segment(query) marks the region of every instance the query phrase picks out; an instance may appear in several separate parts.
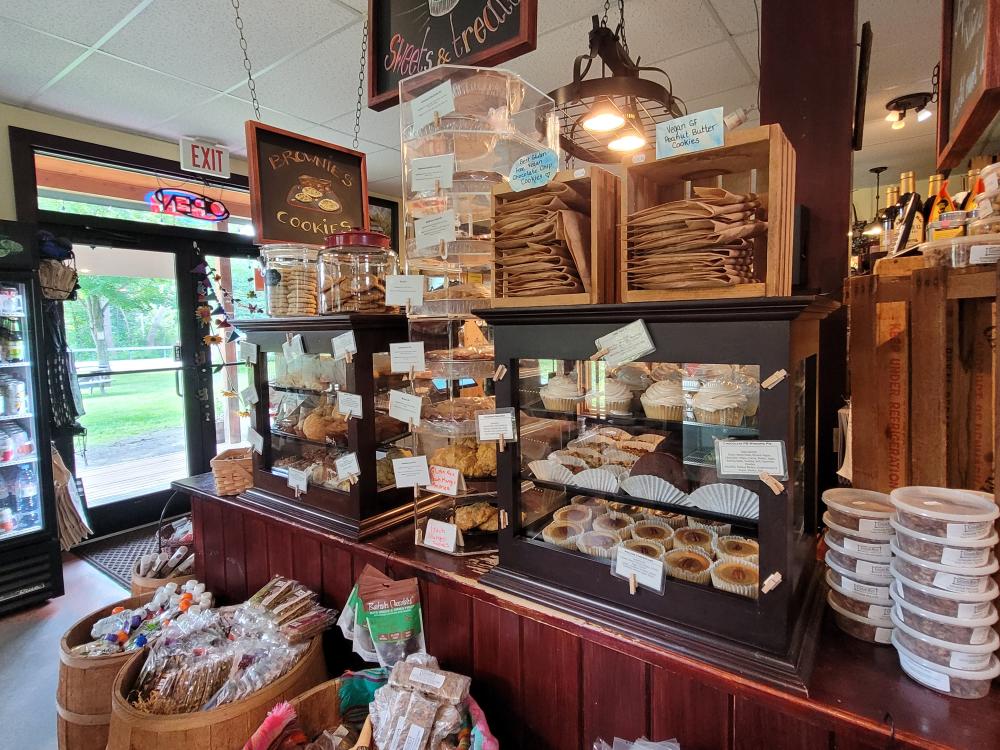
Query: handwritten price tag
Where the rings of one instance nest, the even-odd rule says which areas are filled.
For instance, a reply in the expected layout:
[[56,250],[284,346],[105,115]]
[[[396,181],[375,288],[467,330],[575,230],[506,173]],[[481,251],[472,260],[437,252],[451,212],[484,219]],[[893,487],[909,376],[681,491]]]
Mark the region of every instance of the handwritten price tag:
[[428,491],[454,496],[458,495],[462,484],[464,484],[462,473],[457,469],[446,467],[431,465],[429,469],[431,483],[427,486]]
[[423,538],[423,545],[446,552],[454,552],[457,546],[458,530],[457,525],[433,519],[428,519]]
[[559,163],[559,156],[550,149],[544,149],[525,155],[516,160],[511,169],[509,176],[509,183],[512,190],[517,192],[543,186],[549,183],[558,171]]
[[658,159],[720,147],[724,145],[725,126],[723,120],[723,107],[719,107],[660,122],[656,126],[656,158]]
[[616,366],[632,362],[654,351],[655,347],[644,322],[640,319],[597,339],[595,343],[599,351],[604,351],[604,361],[610,366]]
[[331,339],[334,360],[345,359],[348,354],[352,355],[357,353],[357,346],[353,330],[352,330]]

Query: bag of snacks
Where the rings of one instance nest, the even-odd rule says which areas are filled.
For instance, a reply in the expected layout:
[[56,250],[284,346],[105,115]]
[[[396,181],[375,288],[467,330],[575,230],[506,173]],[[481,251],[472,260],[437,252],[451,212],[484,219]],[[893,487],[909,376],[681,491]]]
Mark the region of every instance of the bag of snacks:
[[369,564],[366,564],[353,589],[337,622],[345,638],[353,642],[353,651],[366,661],[371,662],[377,662],[378,658],[370,634],[364,621],[364,616],[359,591],[360,587],[372,581],[389,582],[393,580]]
[[399,581],[370,579],[359,584],[359,592],[365,624],[372,640],[377,661],[381,666],[390,668],[410,654],[427,652],[422,626],[422,616],[418,583],[416,577]]

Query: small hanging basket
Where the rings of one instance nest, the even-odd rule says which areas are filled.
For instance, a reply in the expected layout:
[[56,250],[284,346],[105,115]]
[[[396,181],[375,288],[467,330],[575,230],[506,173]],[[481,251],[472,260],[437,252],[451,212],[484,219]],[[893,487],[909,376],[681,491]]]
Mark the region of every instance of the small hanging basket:
[[210,461],[218,495],[237,495],[253,486],[253,472],[252,451],[251,447],[229,449],[224,451]]
[[47,299],[58,300],[64,300],[68,299],[76,287],[78,279],[78,273],[74,266],[56,260],[42,259],[39,265],[39,279],[43,294]]

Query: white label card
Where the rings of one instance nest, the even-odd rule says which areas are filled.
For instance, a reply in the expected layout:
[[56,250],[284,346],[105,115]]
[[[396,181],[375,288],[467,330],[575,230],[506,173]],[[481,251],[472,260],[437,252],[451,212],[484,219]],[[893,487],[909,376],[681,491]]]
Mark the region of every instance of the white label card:
[[436,689],[440,689],[446,682],[446,674],[419,667],[414,667],[411,672],[410,677],[411,681],[430,686]]
[[429,469],[426,456],[418,456],[408,458],[392,459],[395,478],[396,487],[421,487],[430,484]]
[[426,281],[424,276],[418,275],[388,275],[386,279],[386,289],[385,304],[389,306],[397,306],[404,307],[408,304],[413,307],[422,305]]
[[309,477],[311,473],[309,469],[298,469],[290,467],[287,469],[288,475],[287,482],[289,487],[300,492],[307,492]]
[[254,452],[261,454],[263,453],[264,439],[262,435],[252,428],[249,428],[248,433],[248,439]]
[[421,249],[435,246],[442,242],[454,242],[456,237],[455,214],[454,210],[448,210],[439,214],[425,218],[414,220],[415,247]]
[[784,441],[732,440],[717,440],[715,446],[718,474],[720,478],[742,478],[757,479],[761,471],[779,479],[788,479]]
[[515,441],[514,415],[510,412],[500,412],[496,413],[476,413],[477,438],[481,442],[497,442],[501,436],[506,441]]
[[294,357],[294,355],[290,341],[285,341],[282,345],[282,354],[286,361],[286,363],[291,361]]
[[244,340],[239,342],[239,355],[240,359],[248,364],[256,365],[260,348],[255,344]]
[[356,453],[351,452],[335,459],[335,466],[338,478],[344,480],[351,476],[356,476],[360,475],[361,471]]
[[426,488],[430,491],[452,496],[457,496],[460,490],[464,489],[464,479],[460,469],[431,465],[429,468],[430,478],[430,482]]
[[424,532],[423,543],[425,546],[447,552],[455,552],[457,545],[458,529],[455,524],[445,522],[434,519],[429,519]]
[[435,115],[439,117],[453,112],[455,108],[454,96],[451,81],[445,81],[410,101],[411,116],[414,132],[435,121]]
[[635,574],[637,584],[658,593],[662,592],[663,586],[664,569],[662,561],[647,556],[623,547],[619,547],[617,553],[614,569],[615,575],[628,579]]
[[339,412],[352,418],[363,418],[362,396],[341,391],[337,395],[337,407]]
[[251,384],[241,391],[241,397],[244,402],[249,405],[254,405],[259,402],[259,397],[255,387]]
[[424,353],[424,341],[416,342],[390,343],[390,368],[392,373],[408,373],[412,371],[421,372],[426,369]]
[[997,263],[1000,258],[1000,245],[996,244],[985,244],[983,245],[975,245],[970,248],[969,263],[974,265],[983,264],[992,264]]
[[333,355],[334,359],[344,359],[348,353],[353,355],[357,353],[357,346],[353,330],[331,338]]
[[411,159],[410,165],[410,189],[414,192],[427,192],[452,188],[455,165],[454,153],[441,154],[443,155]]
[[301,334],[297,334],[292,337],[290,344],[292,355],[296,357],[305,355],[304,341]]
[[640,319],[597,339],[595,343],[598,351],[607,350],[604,359],[608,366],[616,366],[632,362],[647,354],[653,352],[655,348],[645,323]]
[[405,423],[411,423],[415,426],[419,427],[422,407],[422,397],[395,390],[390,390],[389,397],[389,406],[388,415]]

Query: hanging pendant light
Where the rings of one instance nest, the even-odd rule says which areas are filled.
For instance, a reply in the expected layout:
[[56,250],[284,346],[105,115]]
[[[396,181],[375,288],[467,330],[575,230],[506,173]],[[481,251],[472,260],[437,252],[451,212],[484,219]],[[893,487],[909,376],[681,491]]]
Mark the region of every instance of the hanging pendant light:
[[603,133],[617,131],[625,124],[625,118],[610,98],[604,98],[595,103],[581,123],[583,128],[591,132]]

